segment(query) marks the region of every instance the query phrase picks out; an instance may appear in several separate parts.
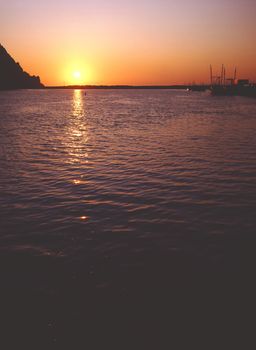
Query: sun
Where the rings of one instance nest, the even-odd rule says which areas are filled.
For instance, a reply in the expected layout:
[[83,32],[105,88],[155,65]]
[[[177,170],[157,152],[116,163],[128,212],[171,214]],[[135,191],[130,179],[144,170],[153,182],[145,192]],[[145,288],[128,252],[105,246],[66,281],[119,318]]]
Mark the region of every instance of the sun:
[[77,60],[79,61],[75,62],[71,62],[67,65],[63,65],[62,70],[60,73],[61,78],[64,83],[64,85],[81,85],[90,84],[93,76],[92,71],[93,73],[91,66],[87,65],[85,62]]
[[81,77],[81,72],[79,71],[74,71],[73,73],[73,77],[77,79],[80,79]]

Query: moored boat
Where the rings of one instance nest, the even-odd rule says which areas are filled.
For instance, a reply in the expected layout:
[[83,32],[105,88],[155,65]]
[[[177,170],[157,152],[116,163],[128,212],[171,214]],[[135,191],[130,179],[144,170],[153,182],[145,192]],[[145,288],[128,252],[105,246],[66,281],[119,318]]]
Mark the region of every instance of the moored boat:
[[210,65],[210,77],[211,81],[210,90],[212,95],[219,96],[237,96],[256,97],[256,84],[250,83],[248,79],[242,79],[236,80],[236,67],[234,73],[234,77],[226,79],[226,71],[224,66],[222,64],[221,72],[221,76],[212,76],[212,68]]

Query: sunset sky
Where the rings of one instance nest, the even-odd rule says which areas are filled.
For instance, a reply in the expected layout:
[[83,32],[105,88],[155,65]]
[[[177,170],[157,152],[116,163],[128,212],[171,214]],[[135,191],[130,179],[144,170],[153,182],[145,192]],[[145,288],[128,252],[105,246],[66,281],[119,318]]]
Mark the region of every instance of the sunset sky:
[[115,0],[45,0],[40,2],[33,0],[2,0],[0,6],[0,42],[22,67],[31,74],[40,75],[42,82],[47,85],[79,84],[169,84],[195,82],[207,82],[209,78],[209,64],[211,63],[217,73],[222,63],[226,64],[227,72],[232,74],[234,67],[237,66],[239,78],[249,78],[256,81],[256,0],[250,0]]

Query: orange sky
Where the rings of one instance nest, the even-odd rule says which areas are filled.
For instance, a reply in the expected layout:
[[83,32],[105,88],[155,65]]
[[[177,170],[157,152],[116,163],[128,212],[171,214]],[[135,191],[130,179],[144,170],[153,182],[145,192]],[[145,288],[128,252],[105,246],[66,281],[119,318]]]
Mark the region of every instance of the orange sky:
[[[256,15],[256,0],[250,0],[155,0],[132,0],[128,1],[118,0],[96,0],[92,1],[80,0],[45,0],[40,4],[31,0],[10,0],[0,6],[0,42],[25,70],[32,74],[40,75],[42,82],[47,85],[82,84],[168,84],[195,82],[207,82],[209,78],[209,63],[213,65],[217,73],[222,63],[226,65],[227,71],[232,74],[235,65],[238,69],[238,78],[249,78],[256,81],[256,47],[255,43],[256,31],[255,21]],[[74,77],[74,72],[80,72],[80,77]]]

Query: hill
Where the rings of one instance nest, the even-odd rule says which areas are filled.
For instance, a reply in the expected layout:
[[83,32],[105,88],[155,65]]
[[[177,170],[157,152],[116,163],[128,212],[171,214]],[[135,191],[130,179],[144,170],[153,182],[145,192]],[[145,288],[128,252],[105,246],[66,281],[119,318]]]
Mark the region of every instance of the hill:
[[15,61],[9,54],[4,47],[0,43],[0,90],[15,89],[33,89],[44,88],[44,85],[40,82],[40,78],[37,76],[30,76],[27,72],[23,71],[22,67],[17,63]]

